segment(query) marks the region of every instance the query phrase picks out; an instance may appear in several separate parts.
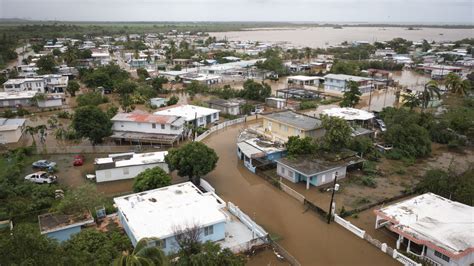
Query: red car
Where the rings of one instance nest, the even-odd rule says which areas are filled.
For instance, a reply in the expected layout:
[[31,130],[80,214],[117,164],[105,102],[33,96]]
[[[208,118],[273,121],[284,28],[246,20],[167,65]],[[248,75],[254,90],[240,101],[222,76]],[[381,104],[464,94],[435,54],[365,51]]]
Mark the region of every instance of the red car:
[[73,165],[76,166],[82,166],[84,162],[85,159],[84,156],[80,155],[78,155],[74,156],[74,158]]

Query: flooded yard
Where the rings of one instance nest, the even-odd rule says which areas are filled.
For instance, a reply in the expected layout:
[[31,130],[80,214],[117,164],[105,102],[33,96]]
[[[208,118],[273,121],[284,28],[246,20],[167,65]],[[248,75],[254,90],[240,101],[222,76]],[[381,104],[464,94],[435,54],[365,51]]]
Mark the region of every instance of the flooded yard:
[[215,170],[205,177],[215,188],[218,194],[224,199],[232,202],[253,218],[271,234],[281,236],[279,243],[293,255],[303,265],[398,265],[398,263],[369,244],[358,238],[343,228],[334,224],[329,225],[314,213],[305,209],[303,205],[259,177],[248,171],[238,159],[236,153],[235,140],[243,126],[235,126],[216,133],[204,141],[207,145],[216,150],[220,160]]

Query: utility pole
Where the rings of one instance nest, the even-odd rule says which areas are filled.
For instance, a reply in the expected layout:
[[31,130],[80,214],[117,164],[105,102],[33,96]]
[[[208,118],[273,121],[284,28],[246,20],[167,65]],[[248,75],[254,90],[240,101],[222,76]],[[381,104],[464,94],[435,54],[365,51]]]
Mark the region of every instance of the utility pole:
[[197,118],[197,112],[195,112],[195,116],[193,128],[193,142],[195,141],[197,128],[197,121],[198,123]]
[[371,105],[372,91],[373,90],[375,89],[375,85],[374,78],[375,73],[372,73],[372,82],[371,87],[369,91],[369,96],[368,111],[370,112]]
[[332,194],[329,208],[328,217],[327,223],[330,224],[332,213],[332,207],[334,199],[335,189],[336,191],[336,185],[338,174],[338,172],[335,172],[335,176],[333,186]]

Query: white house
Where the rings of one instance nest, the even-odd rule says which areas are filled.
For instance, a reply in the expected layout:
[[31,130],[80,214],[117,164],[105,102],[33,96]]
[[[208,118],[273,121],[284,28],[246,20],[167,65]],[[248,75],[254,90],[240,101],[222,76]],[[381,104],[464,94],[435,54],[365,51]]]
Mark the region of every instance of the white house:
[[91,54],[91,58],[92,57],[94,63],[97,65],[106,65],[110,63],[111,59],[110,55],[108,51],[96,51]]
[[263,243],[262,239],[268,236],[266,232],[236,206],[229,202],[228,205],[211,190],[207,192],[203,192],[191,182],[187,182],[178,184],[115,198],[113,199],[117,207],[119,219],[124,229],[134,246],[143,238],[150,238],[155,237],[160,239],[160,243],[152,242],[147,245],[159,245],[166,254],[172,254],[180,250],[177,241],[182,233],[192,228],[198,232],[200,242],[212,241],[217,243],[223,248],[228,248],[235,252],[242,252],[242,246],[246,249]]
[[41,108],[61,107],[62,106],[65,99],[63,98],[64,94],[58,93],[60,94],[57,93],[53,94],[49,94],[45,95],[45,99],[38,99],[37,102],[37,106]]
[[32,103],[32,98],[38,93],[35,91],[22,91],[18,92],[12,91],[14,92],[0,92],[0,107],[9,107],[26,106],[30,106]]
[[317,76],[307,76],[300,75],[296,76],[289,76],[287,80],[287,81],[289,85],[293,85],[300,86],[301,88],[318,90],[316,89],[318,89],[321,77]]
[[189,105],[172,105],[174,106],[165,107],[154,113],[156,115],[168,115],[175,116],[184,117],[188,124],[194,124],[199,127],[200,126],[206,126],[215,122],[219,120],[219,114],[220,110],[213,109],[199,106]]
[[19,141],[19,140],[22,136],[26,120],[24,119],[10,119],[0,118],[0,143],[2,144],[15,143]]
[[44,93],[46,84],[43,78],[24,78],[20,79],[10,79],[6,81],[3,85],[5,93],[6,92],[13,92],[30,91],[34,91]]
[[270,106],[271,107],[279,109],[283,109],[286,107],[287,103],[287,99],[272,97],[270,97],[265,99],[266,105]]
[[145,170],[151,168],[158,167],[162,168],[165,172],[169,172],[168,167],[164,159],[167,154],[167,150],[162,152],[154,152],[137,154],[133,152],[129,153],[111,154],[105,158],[96,158],[94,163],[95,165],[96,182],[104,182],[135,178],[139,174]]
[[184,131],[185,118],[176,115],[160,114],[152,114],[139,111],[135,111],[130,113],[119,113],[112,118],[113,126],[112,125],[113,134],[111,137],[117,140],[124,141],[136,141],[148,143],[153,143],[172,144],[182,136]]
[[371,78],[341,74],[329,74],[324,76],[324,91],[327,93],[332,93],[341,95],[348,89],[348,85],[349,81],[354,81],[358,84],[360,92],[363,94],[368,93],[372,90],[373,86]]
[[402,244],[405,244],[407,252],[428,262],[429,265],[442,265],[451,266],[472,265],[474,262],[474,232],[473,228],[474,218],[474,207],[447,199],[432,193],[427,193],[387,206],[373,212],[377,215],[375,229],[385,227],[399,236],[396,244],[398,250]]
[[50,75],[44,75],[40,77],[44,79],[45,85],[45,90],[46,92],[55,93],[64,93],[68,84],[68,80],[69,80],[68,76],[64,75],[52,74],[48,74]]
[[157,97],[155,98],[151,98],[150,100],[150,104],[156,106],[156,107],[160,107],[164,105],[166,105],[167,101],[167,99],[165,98],[161,98]]
[[188,84],[194,81],[207,85],[217,84],[221,82],[222,80],[221,76],[218,75],[206,74],[188,73],[190,74],[182,75],[181,77],[183,81],[183,83]]
[[222,114],[239,115],[242,113],[241,108],[246,102],[245,100],[239,99],[231,99],[227,100],[223,99],[213,99],[208,101],[209,107],[212,108],[220,110]]

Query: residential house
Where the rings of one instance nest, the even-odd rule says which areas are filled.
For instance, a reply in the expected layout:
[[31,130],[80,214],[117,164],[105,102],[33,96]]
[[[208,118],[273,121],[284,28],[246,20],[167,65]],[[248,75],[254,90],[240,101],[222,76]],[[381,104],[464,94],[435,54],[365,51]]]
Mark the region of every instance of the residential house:
[[178,65],[185,68],[191,66],[193,61],[192,59],[173,59],[173,61],[172,61],[174,66],[177,66]]
[[336,106],[335,108],[331,108],[323,110],[321,114],[327,115],[331,117],[336,117],[341,118],[348,122],[352,129],[352,137],[365,136],[372,137],[374,131],[368,128],[373,128],[373,122],[375,115],[371,112],[359,109],[345,107],[341,108]]
[[324,82],[324,93],[331,93],[341,95],[348,89],[348,84],[350,80],[356,82],[359,87],[359,89],[362,94],[369,93],[373,88],[372,79],[364,77],[354,76],[342,74],[329,74],[324,76],[325,81]]
[[187,74],[180,76],[184,84],[189,84],[194,81],[206,85],[210,85],[217,84],[221,82],[222,82],[222,77],[218,75],[208,74],[188,73]]
[[335,176],[337,175],[338,180],[346,177],[347,168],[350,166],[360,165],[363,160],[357,156],[355,152],[349,151],[344,151],[336,156],[332,156],[322,154],[307,156],[300,156],[296,158],[281,158],[276,160],[277,166],[277,174],[282,177],[294,183],[305,182],[306,184],[306,189],[309,189],[310,185],[316,186],[320,186],[328,184],[334,181]]
[[286,142],[289,136],[294,136],[318,138],[324,135],[325,131],[322,127],[322,123],[319,119],[301,114],[291,111],[285,111],[281,112],[278,112],[262,115],[263,121],[263,134],[271,138],[285,142]]
[[287,80],[288,85],[291,86],[295,86],[299,88],[314,90],[318,90],[319,88],[320,80],[322,80],[322,77],[316,76],[305,76],[299,75],[297,76],[289,76]]
[[65,101],[64,94],[60,93],[57,93],[53,94],[46,94],[44,98],[45,99],[37,99],[37,106],[40,108],[44,108],[61,107]]
[[104,51],[99,50],[92,52],[91,57],[94,64],[100,66],[106,65],[110,63],[111,62],[111,58],[110,53],[106,50]]
[[376,215],[376,229],[383,227],[398,235],[398,239],[396,243],[396,248],[400,249],[402,245],[406,247],[406,252],[420,259],[429,265],[457,266],[474,264],[474,237],[473,227],[474,207],[444,198],[438,195],[431,193],[427,193],[386,206],[374,211]]
[[0,144],[2,144],[15,143],[19,141],[22,136],[26,121],[25,119],[12,119],[0,118]]
[[232,251],[238,253],[257,245],[263,244],[262,239],[266,238],[268,234],[249,217],[230,202],[228,204],[216,195],[211,187],[207,183],[207,187],[212,189],[204,192],[190,182],[178,184],[115,198],[113,199],[117,207],[119,219],[126,233],[135,247],[142,238],[158,238],[160,242],[150,241],[147,245],[158,246],[168,255],[179,251],[177,240],[187,230],[194,230],[198,232],[198,242],[204,242],[209,241],[218,243],[222,248],[228,248]]
[[89,211],[76,215],[70,215],[55,213],[49,213],[38,216],[40,231],[41,234],[61,242],[69,240],[73,235],[79,233],[83,228],[94,224],[94,219]]
[[159,109],[158,111],[153,114],[158,115],[169,115],[174,116],[183,117],[188,124],[192,124],[199,127],[205,127],[218,121],[219,117],[220,110],[203,107],[199,106],[191,105],[181,105],[177,104],[179,105],[175,105]]
[[246,101],[241,99],[231,99],[227,100],[223,99],[212,99],[207,102],[210,108],[220,110],[220,114],[239,115],[242,113],[241,107],[246,103]]
[[169,114],[152,114],[139,111],[135,111],[130,113],[117,113],[111,120],[113,123],[112,129],[113,133],[112,138],[121,142],[129,142],[150,143],[167,144],[172,145],[184,135],[185,127],[184,128],[185,119],[180,116]]
[[162,168],[165,172],[169,173],[168,166],[164,160],[164,159],[167,154],[167,150],[162,152],[158,152],[142,153],[138,154],[133,152],[117,154],[111,154],[107,157],[103,158],[96,158],[94,163],[96,180],[98,183],[105,182],[128,179],[132,179],[145,170],[156,167]]
[[273,162],[278,159],[286,155],[286,149],[283,143],[270,140],[249,129],[242,132],[239,136],[237,142],[237,154],[238,158],[244,162],[244,166],[252,172],[255,173],[257,165],[258,166],[269,162]]
[[46,84],[44,79],[42,78],[23,78],[21,79],[10,79],[6,81],[3,85],[4,91],[8,92],[34,91],[44,93]]
[[20,91],[18,92],[12,91],[10,92],[0,92],[0,107],[7,107],[9,108],[14,107],[27,106],[31,106],[33,102],[32,101],[33,97],[38,93],[35,91]]
[[48,74],[50,75],[45,75],[41,76],[45,82],[45,91],[51,93],[64,93],[66,90],[68,84],[68,80],[69,80],[68,76],[66,75]]
[[270,97],[265,99],[265,102],[267,106],[278,109],[285,109],[287,106],[287,99],[274,97]]

